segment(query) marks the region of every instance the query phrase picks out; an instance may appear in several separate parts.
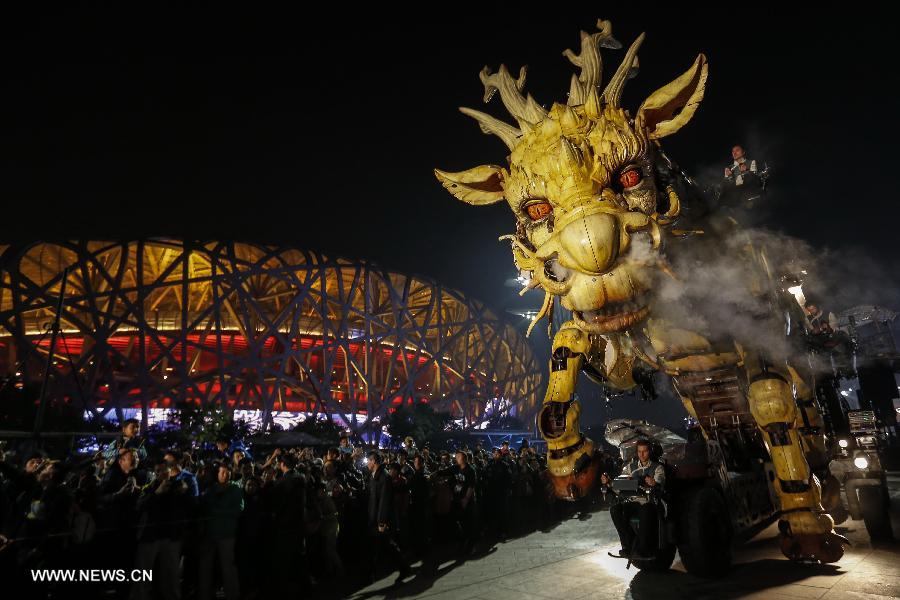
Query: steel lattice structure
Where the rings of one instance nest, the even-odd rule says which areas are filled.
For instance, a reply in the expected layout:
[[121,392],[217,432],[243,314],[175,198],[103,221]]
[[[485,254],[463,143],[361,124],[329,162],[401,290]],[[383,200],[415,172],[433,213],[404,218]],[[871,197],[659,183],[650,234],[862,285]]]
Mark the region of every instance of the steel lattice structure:
[[35,381],[42,377],[51,343],[46,331],[56,316],[62,279],[67,278],[61,313],[61,333],[54,346],[53,376],[50,380],[50,398],[81,401],[98,414],[129,407],[176,407],[185,402],[264,411],[284,410],[336,416],[355,430],[367,429],[393,406],[423,399],[473,426],[495,412],[533,413],[541,380],[539,366],[525,338],[478,302],[430,280],[389,272],[369,262],[329,258],[317,253],[289,248],[235,243],[163,240],[126,242],[80,241],[0,248],[0,367]]

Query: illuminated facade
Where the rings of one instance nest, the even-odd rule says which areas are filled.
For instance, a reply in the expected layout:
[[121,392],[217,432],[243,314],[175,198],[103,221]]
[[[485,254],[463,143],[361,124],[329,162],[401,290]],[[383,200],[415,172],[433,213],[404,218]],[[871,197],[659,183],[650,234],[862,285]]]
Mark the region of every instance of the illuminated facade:
[[270,414],[281,411],[331,416],[354,430],[371,429],[393,406],[423,400],[472,427],[495,413],[531,415],[537,407],[541,370],[525,338],[478,302],[432,281],[387,271],[371,263],[329,258],[316,253],[290,248],[233,243],[151,240],[127,242],[81,241],[0,248],[0,369],[20,379],[35,382],[43,379],[63,278],[65,282],[60,333],[54,345],[48,396],[52,401],[82,402],[99,416],[129,408],[175,408],[187,403]]

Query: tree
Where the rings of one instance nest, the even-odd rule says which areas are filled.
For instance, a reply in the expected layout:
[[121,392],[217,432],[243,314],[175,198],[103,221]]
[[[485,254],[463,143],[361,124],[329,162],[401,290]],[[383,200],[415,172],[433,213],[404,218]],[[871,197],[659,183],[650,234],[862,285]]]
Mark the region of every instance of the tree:
[[185,404],[170,419],[170,423],[176,426],[180,435],[187,436],[192,440],[201,444],[214,442],[220,437],[225,437],[231,440],[243,439],[252,433],[253,429],[252,425],[243,420],[234,421],[232,411],[226,411],[219,407],[202,407],[191,404]]
[[291,430],[306,433],[331,445],[337,445],[340,437],[344,431],[340,426],[329,419],[319,420],[313,417],[308,417]]
[[429,440],[446,429],[449,424],[454,423],[451,413],[436,412],[433,407],[424,402],[418,402],[411,406],[403,405],[399,407],[389,416],[387,425],[389,434],[396,445],[408,436],[412,437],[419,444]]

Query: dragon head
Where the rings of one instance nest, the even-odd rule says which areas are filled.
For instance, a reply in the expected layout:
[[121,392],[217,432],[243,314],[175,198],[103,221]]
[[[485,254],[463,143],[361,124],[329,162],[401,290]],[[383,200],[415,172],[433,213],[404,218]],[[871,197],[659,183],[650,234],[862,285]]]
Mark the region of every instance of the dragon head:
[[657,141],[678,130],[690,120],[704,95],[708,64],[702,54],[684,74],[650,95],[633,116],[619,104],[625,84],[637,71],[637,52],[645,36],[639,36],[604,89],[600,91],[602,68],[600,47],[621,47],[612,36],[611,22],[600,20],[597,33],[581,32],[580,54],[567,49],[563,54],[582,71],[573,76],[567,103],[544,109],[530,95],[524,96],[525,67],[515,80],[504,65],[494,74],[486,66],[479,76],[485,87],[485,103],[499,90],[503,104],[517,123],[517,128],[482,112],[462,107],[461,112],[476,119],[484,132],[498,136],[510,149],[509,168],[485,164],[462,172],[434,171],[444,187],[460,200],[472,205],[484,205],[506,200],[517,220],[516,234],[500,238],[511,240],[514,262],[528,281],[527,289],[541,287],[546,293],[542,309],[531,325],[550,312],[556,296],[563,307],[573,312],[576,325],[586,333],[607,334],[627,331],[651,315],[656,277],[666,268],[660,252],[668,229],[680,212],[680,199],[667,174],[671,166]]

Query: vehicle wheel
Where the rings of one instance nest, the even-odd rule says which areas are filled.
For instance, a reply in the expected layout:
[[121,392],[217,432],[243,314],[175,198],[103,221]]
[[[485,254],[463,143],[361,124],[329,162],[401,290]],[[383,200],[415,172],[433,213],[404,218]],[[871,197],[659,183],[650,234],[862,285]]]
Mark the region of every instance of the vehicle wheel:
[[658,550],[656,556],[653,560],[635,560],[631,562],[635,567],[641,570],[652,571],[665,571],[669,569],[674,561],[677,548],[673,543],[665,548]]
[[873,487],[859,487],[858,492],[861,510],[867,532],[872,540],[889,540],[893,537],[887,505],[884,500],[884,492],[882,487]]
[[[830,474],[821,480],[821,503],[823,507],[834,518],[836,525],[841,512],[842,505],[841,492],[841,485],[835,476]],[[843,520],[847,520],[845,515]]]
[[732,557],[732,529],[729,514],[723,499],[718,490],[708,487],[702,487],[688,490],[679,515],[679,538],[678,550],[685,569],[694,576],[713,578],[724,576],[730,566]]
[[835,525],[839,525],[847,521],[849,517],[849,513],[845,507],[839,504],[828,512],[834,520]]

